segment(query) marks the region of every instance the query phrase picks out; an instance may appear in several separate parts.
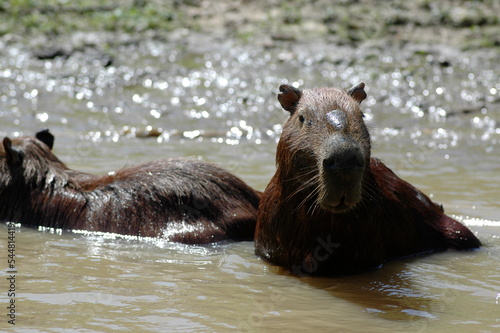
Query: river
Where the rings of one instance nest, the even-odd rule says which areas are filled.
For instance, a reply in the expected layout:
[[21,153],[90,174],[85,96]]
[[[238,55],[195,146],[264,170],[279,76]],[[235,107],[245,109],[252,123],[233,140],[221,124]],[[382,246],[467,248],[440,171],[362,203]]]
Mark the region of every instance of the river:
[[[39,60],[22,44],[0,45],[0,137],[30,135],[43,128],[49,128],[56,138],[54,150],[58,157],[74,169],[100,174],[125,166],[158,158],[192,156],[222,165],[262,191],[274,172],[274,153],[286,112],[281,110],[275,96],[281,83],[291,83],[304,88],[320,86],[348,87],[365,81],[368,98],[362,103],[374,145],[373,155],[380,158],[398,174],[444,205],[445,211],[470,227],[485,244],[480,250],[468,252],[451,251],[387,263],[382,269],[353,276],[330,278],[297,278],[263,262],[254,255],[252,242],[191,246],[168,243],[158,239],[139,239],[62,230],[17,228],[16,237],[17,273],[16,287],[17,317],[12,332],[63,332],[65,328],[80,332],[274,332],[332,331],[339,332],[500,332],[500,96],[500,54],[494,50],[464,52],[440,46],[381,47],[376,45],[357,48],[313,42],[301,43],[276,42],[271,45],[251,45],[190,34],[183,37],[183,42],[152,39],[138,40],[107,51],[91,48],[78,51],[67,57]],[[0,304],[7,304],[7,225],[0,225],[1,282]],[[4,315],[0,327],[8,324]]]

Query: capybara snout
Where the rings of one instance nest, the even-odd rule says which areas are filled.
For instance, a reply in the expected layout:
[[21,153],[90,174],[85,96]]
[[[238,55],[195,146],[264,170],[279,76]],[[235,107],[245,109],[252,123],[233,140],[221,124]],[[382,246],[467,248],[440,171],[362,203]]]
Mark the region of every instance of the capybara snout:
[[338,138],[325,143],[321,157],[320,170],[320,189],[318,198],[318,202],[322,208],[327,209],[333,212],[342,212],[355,206],[361,199],[361,190],[365,167],[365,155],[363,150],[356,142],[342,139],[342,143]]
[[336,173],[336,172],[362,171],[365,164],[365,158],[362,148],[354,142],[345,143],[345,139],[342,139],[343,142],[339,142],[340,140],[334,140],[330,143],[326,143],[324,151],[321,157],[323,170],[326,172]]

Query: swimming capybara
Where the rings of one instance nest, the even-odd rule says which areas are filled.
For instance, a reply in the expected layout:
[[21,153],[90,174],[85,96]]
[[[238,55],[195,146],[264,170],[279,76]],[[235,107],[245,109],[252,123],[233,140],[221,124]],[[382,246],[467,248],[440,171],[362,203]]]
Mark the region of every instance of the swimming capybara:
[[122,169],[101,177],[69,169],[51,151],[54,140],[53,135],[46,130],[37,133],[36,137],[4,138],[0,151],[0,221],[20,222],[24,226],[41,226],[57,228],[108,232],[147,237],[162,237],[171,241],[195,244],[208,243],[224,240],[253,240],[260,193],[252,189],[240,179],[220,167],[194,159],[164,159]]
[[379,267],[388,259],[402,257],[451,248],[458,249],[478,248],[482,244],[468,228],[444,214],[442,207],[434,203],[424,194],[410,184],[398,177],[378,159],[371,157],[371,142],[369,133],[364,123],[360,104],[367,96],[361,83],[347,91],[334,88],[321,88],[303,91],[287,85],[280,86],[279,103],[291,115],[285,124],[278,144],[276,158],[277,170],[263,194],[259,208],[255,239],[256,253],[270,263],[287,268],[296,274],[317,275],[330,275],[352,273]]

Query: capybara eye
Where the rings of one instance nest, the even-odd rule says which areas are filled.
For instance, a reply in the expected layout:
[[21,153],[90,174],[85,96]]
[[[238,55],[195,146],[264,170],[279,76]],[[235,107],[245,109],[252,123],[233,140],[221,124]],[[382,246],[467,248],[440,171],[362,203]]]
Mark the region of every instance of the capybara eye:
[[304,123],[305,119],[303,115],[299,115],[299,117],[298,117],[300,122],[303,123]]

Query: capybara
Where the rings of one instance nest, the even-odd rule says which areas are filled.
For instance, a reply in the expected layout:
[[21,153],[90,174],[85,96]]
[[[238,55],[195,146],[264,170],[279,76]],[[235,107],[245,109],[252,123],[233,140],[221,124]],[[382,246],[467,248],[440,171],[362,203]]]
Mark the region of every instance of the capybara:
[[122,169],[101,177],[70,169],[55,156],[51,150],[55,138],[48,130],[37,132],[36,137],[4,138],[0,153],[0,221],[20,222],[24,226],[41,226],[57,228],[108,232],[147,237],[161,237],[171,241],[194,244],[210,243],[225,240],[253,240],[260,194],[231,173],[215,165],[193,159],[164,159]]
[[264,192],[260,202],[255,239],[256,253],[268,262],[286,268],[297,274],[314,275],[348,274],[380,267],[386,260],[451,248],[458,249],[471,249],[479,247],[481,243],[469,229],[445,214],[442,207],[434,203],[423,193],[397,176],[379,160],[371,157],[371,139],[364,122],[360,104],[366,97],[365,84],[361,83],[347,91],[335,88],[320,88],[302,91],[288,85],[280,86],[279,103],[291,115],[284,125],[277,149],[276,158],[277,170]]

